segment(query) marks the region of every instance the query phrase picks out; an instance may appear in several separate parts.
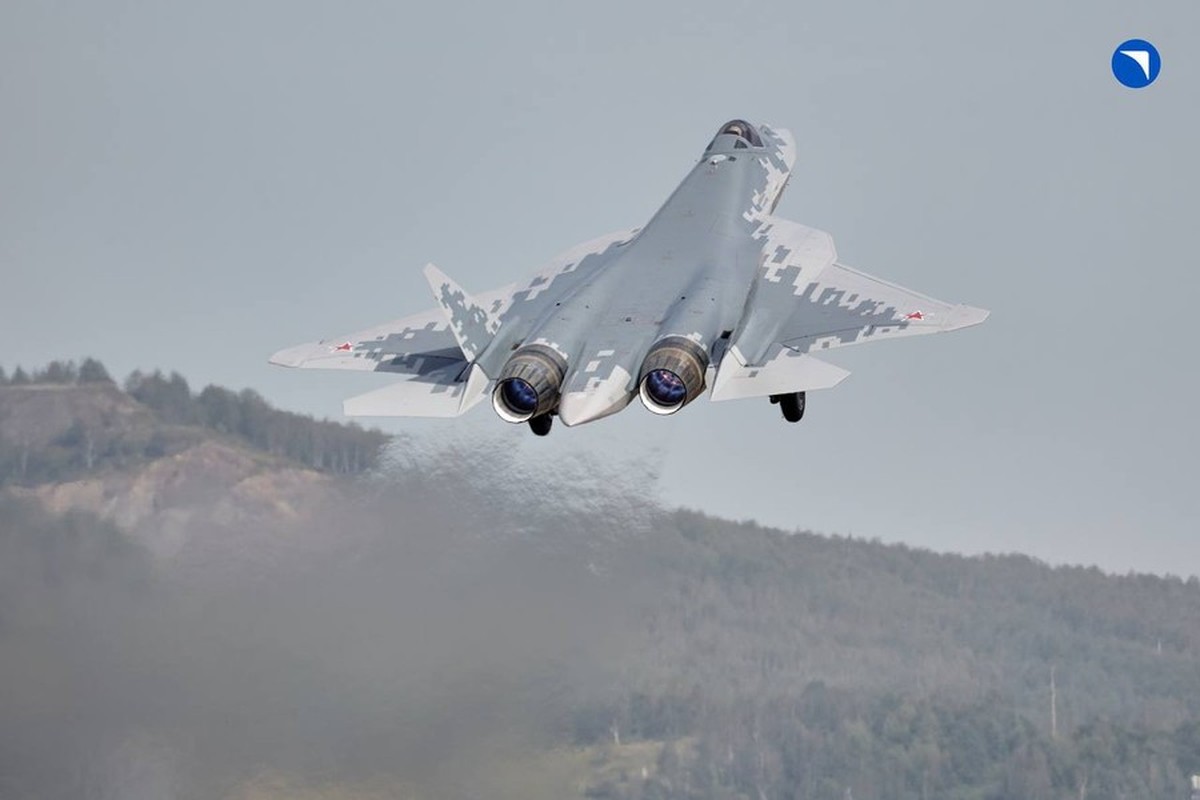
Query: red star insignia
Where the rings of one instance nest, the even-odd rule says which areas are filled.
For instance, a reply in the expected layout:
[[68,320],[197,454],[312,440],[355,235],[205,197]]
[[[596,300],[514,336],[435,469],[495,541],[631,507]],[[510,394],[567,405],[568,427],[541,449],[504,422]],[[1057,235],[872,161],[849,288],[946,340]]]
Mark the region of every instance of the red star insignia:
[[338,351],[349,352],[352,348],[352,344],[348,341],[337,346],[334,350]]
[[925,319],[924,315],[922,311],[918,310],[907,314],[903,319],[907,321],[910,320],[921,321]]

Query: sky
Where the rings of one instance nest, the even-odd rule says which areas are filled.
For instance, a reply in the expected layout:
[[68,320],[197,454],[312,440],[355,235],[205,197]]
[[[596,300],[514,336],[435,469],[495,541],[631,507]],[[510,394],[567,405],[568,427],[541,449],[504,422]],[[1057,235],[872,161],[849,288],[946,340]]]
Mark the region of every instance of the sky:
[[[808,4],[795,2],[575,3],[55,2],[5,0],[0,14],[0,366],[96,355],[116,374],[153,366],[181,371],[194,385],[253,386],[281,408],[340,418],[340,400],[387,383],[383,376],[279,369],[265,363],[276,349],[404,316],[433,306],[420,267],[432,260],[471,292],[515,282],[574,243],[646,221],[688,171],[720,123],[737,116],[793,130],[799,160],[777,214],[833,233],[842,262],[930,295],[992,310],[985,325],[952,334],[848,348],[827,355],[853,374],[836,389],[810,394],[805,421],[790,427],[766,401],[698,402],[665,419],[634,405],[618,416],[537,439],[482,406],[461,420],[382,421],[383,429],[432,437],[501,437],[529,459],[654,459],[665,501],[738,519],[960,552],[1023,552],[1054,563],[1085,563],[1116,571],[1200,574],[1200,430],[1193,400],[1200,392],[1192,322],[1200,286],[1195,248],[1200,127],[1200,6],[1194,2]],[[1157,83],[1136,92],[1115,82],[1108,63],[1118,43],[1137,36],[1155,43],[1164,61]]]

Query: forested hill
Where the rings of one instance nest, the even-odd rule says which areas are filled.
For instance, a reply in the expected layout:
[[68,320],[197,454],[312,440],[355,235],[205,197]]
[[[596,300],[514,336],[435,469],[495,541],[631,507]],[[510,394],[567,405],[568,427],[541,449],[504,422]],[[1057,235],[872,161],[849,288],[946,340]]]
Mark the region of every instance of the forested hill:
[[194,394],[183,375],[133,372],[120,389],[100,362],[89,357],[80,363],[57,361],[30,373],[17,366],[10,375],[0,368],[0,483],[30,484],[68,479],[97,470],[121,469],[178,452],[214,436],[324,472],[352,475],[376,467],[387,438],[379,432],[273,409],[259,394],[249,389],[238,392],[211,385]]
[[1019,555],[964,557],[869,541],[772,530],[663,506],[645,486],[653,468],[570,458],[545,466],[509,438],[387,442],[381,434],[273,410],[256,394],[209,387],[195,394],[180,375],[134,374],[119,387],[91,361],[4,375],[0,402],[0,687],[0,794],[6,797],[453,798],[465,797],[750,800],[785,798],[1188,798],[1188,776],[1200,772],[1200,580],[1049,566]]

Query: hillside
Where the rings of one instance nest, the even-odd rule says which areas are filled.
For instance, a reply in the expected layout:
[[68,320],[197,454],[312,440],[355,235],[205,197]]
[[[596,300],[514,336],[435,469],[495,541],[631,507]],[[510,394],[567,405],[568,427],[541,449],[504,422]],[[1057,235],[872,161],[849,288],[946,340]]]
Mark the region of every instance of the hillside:
[[28,377],[19,369],[12,379],[0,380],[0,483],[16,496],[34,497],[51,512],[83,511],[115,523],[161,559],[199,569],[233,560],[269,560],[299,549],[281,529],[300,519],[310,520],[328,492],[333,476],[365,472],[377,465],[387,438],[378,432],[277,411],[252,391],[232,392],[212,385],[194,394],[180,374],[133,373],[119,389],[100,364],[89,358],[79,370],[70,362],[56,362]]
[[853,539],[777,531],[662,507],[644,485],[652,469],[588,462],[528,465],[504,437],[468,445],[480,458],[465,458],[453,441],[405,440],[373,452],[371,433],[274,411],[255,395],[210,387],[194,395],[181,377],[132,376],[125,388],[60,369],[55,379],[0,385],[0,458],[7,485],[0,500],[0,795],[16,797],[75,797],[88,785],[97,797],[586,797],[631,798],[1185,797],[1187,775],[1200,771],[1200,581],[1044,565],[1023,556],[960,557]]

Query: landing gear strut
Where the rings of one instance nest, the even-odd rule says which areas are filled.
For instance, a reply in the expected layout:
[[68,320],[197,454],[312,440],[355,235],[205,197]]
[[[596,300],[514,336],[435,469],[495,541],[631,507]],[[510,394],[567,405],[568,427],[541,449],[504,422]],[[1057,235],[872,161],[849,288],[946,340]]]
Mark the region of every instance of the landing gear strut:
[[804,415],[806,400],[804,391],[770,396],[770,403],[780,405],[783,416],[788,422],[794,423],[800,421]]
[[549,412],[529,419],[528,423],[533,433],[538,436],[547,436],[552,428],[553,418]]

